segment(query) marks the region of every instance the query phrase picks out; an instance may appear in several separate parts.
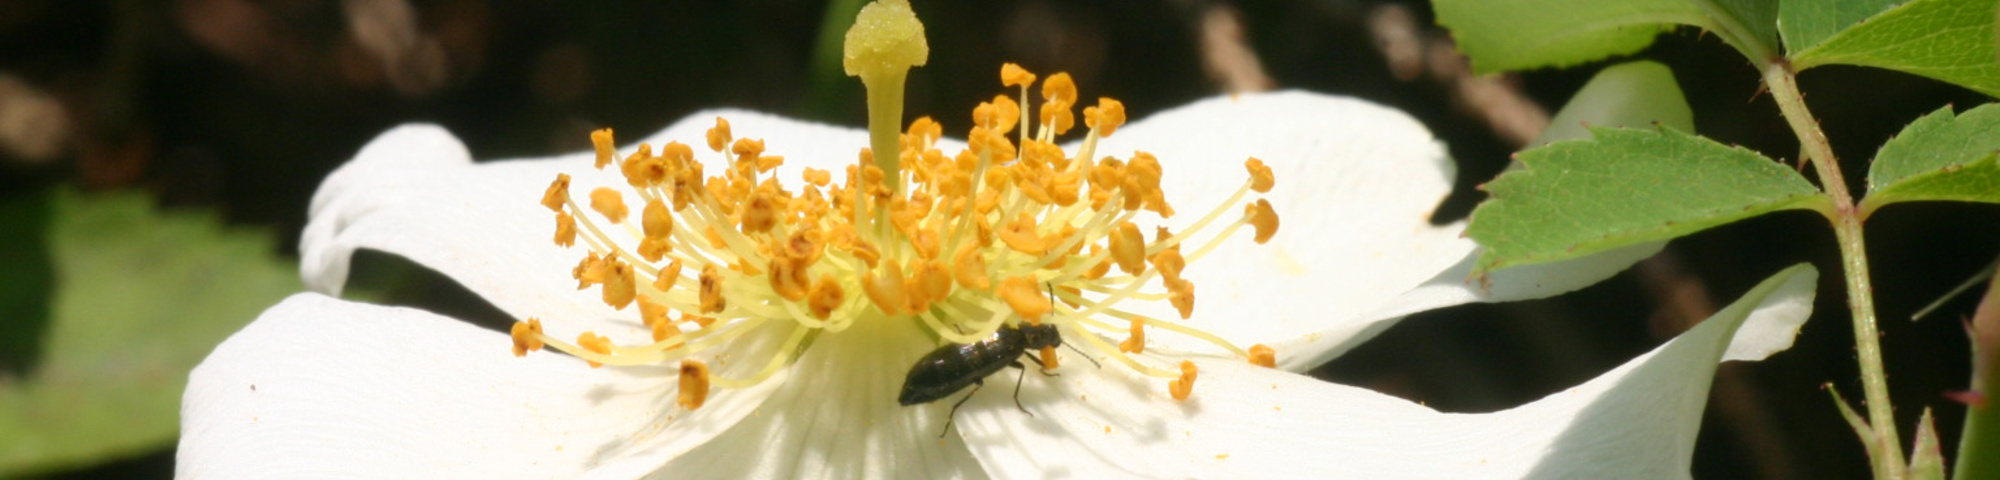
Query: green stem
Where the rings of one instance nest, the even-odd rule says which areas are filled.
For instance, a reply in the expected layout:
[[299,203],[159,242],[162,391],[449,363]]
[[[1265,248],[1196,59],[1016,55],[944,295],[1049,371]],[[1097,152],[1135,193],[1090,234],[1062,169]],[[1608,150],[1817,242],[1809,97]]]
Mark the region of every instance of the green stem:
[[1974,374],[1970,387],[1972,391],[1986,396],[1985,402],[1975,402],[1968,406],[1956,463],[1953,470],[1954,478],[1968,479],[1985,478],[2000,478],[2000,412],[1995,412],[1995,389],[2000,387],[2000,274],[1989,282],[1989,288],[1976,311],[1972,323]]
[[1805,104],[1788,63],[1781,60],[1770,63],[1763,71],[1764,80],[1783,115],[1801,143],[1802,149],[1820,177],[1823,188],[1833,201],[1835,207],[1829,214],[1840,247],[1864,396],[1873,437],[1862,440],[1875,443],[1874,451],[1881,453],[1871,459],[1876,479],[1903,479],[1906,470],[1881,359],[1881,350],[1861,218],[1830,146]]

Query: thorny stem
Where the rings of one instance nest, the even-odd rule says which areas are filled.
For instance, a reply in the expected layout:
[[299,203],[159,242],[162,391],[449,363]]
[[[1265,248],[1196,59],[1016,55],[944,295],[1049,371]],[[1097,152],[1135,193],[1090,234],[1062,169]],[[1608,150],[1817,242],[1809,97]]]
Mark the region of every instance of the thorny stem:
[[1876,444],[1872,450],[1880,453],[1871,459],[1876,479],[1903,479],[1906,472],[1881,357],[1881,350],[1861,218],[1828,141],[1809,112],[1797,87],[1795,76],[1788,63],[1781,60],[1770,63],[1764,70],[1763,78],[1784,117],[1800,141],[1804,153],[1817,172],[1823,188],[1835,205],[1828,217],[1833,225],[1840,248],[1866,406],[1873,438],[1862,439]]

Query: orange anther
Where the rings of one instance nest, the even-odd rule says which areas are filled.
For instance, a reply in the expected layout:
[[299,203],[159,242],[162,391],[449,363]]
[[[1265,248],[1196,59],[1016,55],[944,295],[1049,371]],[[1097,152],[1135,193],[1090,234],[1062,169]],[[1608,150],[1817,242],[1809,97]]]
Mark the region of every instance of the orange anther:
[[531,317],[524,321],[516,322],[511,328],[510,334],[512,338],[512,351],[515,356],[524,357],[528,351],[539,351],[544,345],[542,339],[543,331],[540,319]]
[[902,268],[896,261],[882,262],[882,267],[864,272],[862,276],[863,291],[877,308],[885,314],[898,315],[905,313],[910,304]]
[[1119,347],[1121,351],[1129,353],[1143,353],[1145,343],[1144,320],[1136,316],[1130,319],[1129,332],[1129,337],[1120,343]]
[[666,267],[659,270],[657,277],[652,285],[654,289],[662,293],[669,292],[677,283],[684,264],[679,260],[674,260]]
[[1042,97],[1046,102],[1055,103],[1062,103],[1068,105],[1074,105],[1078,98],[1077,88],[1070,75],[1065,72],[1061,72],[1050,76],[1042,84]]
[[962,287],[975,290],[985,290],[991,288],[991,281],[986,272],[986,262],[983,254],[977,245],[967,244],[954,256],[952,272],[954,278]]
[[709,369],[704,363],[689,359],[683,359],[680,366],[679,383],[677,402],[682,408],[689,410],[695,410],[703,405],[710,388],[710,376]]
[[718,153],[722,151],[732,138],[730,125],[727,120],[721,117],[717,117],[715,126],[708,130],[706,136],[707,142],[710,149]]
[[801,301],[807,298],[811,286],[806,267],[801,260],[789,258],[776,258],[771,261],[768,276],[771,289],[781,297],[791,301]]
[[653,156],[650,145],[641,142],[636,152],[620,163],[622,173],[629,185],[636,187],[643,187],[661,183],[667,176],[667,163],[658,157]]
[[[608,338],[596,334],[591,332],[582,332],[577,339],[577,345],[585,350],[602,355],[609,355],[611,352],[611,344]],[[591,368],[597,368],[603,365],[599,362],[586,360]]]
[[1125,108],[1122,103],[1117,100],[1106,97],[1100,97],[1098,106],[1088,107],[1084,110],[1085,124],[1096,131],[1100,137],[1110,137],[1118,127],[1122,126],[1126,120]]
[[1275,350],[1268,346],[1263,344],[1255,344],[1249,350],[1249,361],[1253,364],[1268,368],[1275,368]]
[[643,325],[651,326],[660,323],[671,323],[670,312],[669,308],[665,305],[655,301],[649,295],[642,295],[635,298]]
[[1032,84],[1036,80],[1036,75],[1013,63],[1004,63],[1000,72],[1000,78],[1004,86],[1009,87],[1019,86],[1024,87]]
[[1279,219],[1268,200],[1260,199],[1253,205],[1247,205],[1245,210],[1246,220],[1254,226],[1256,231],[1254,239],[1256,243],[1262,244],[1268,241],[1275,233],[1279,226]]
[[1273,171],[1259,159],[1252,157],[1245,161],[1245,166],[1248,171],[1252,181],[1252,190],[1261,193],[1268,193],[1274,184],[1275,177]]
[[1186,400],[1191,394],[1193,385],[1196,379],[1198,373],[1198,369],[1191,361],[1183,360],[1180,365],[1182,374],[1179,378],[1170,382],[1170,393],[1175,400]]
[[571,177],[567,174],[558,174],[556,180],[550,185],[541,201],[542,205],[556,212],[561,213],[568,198],[568,191],[571,181]]
[[1040,324],[1043,317],[1053,310],[1053,306],[1041,290],[1032,275],[1010,277],[1003,280],[997,292],[1015,313],[1032,324]]
[[732,151],[737,157],[739,162],[755,162],[757,158],[764,150],[764,142],[760,139],[750,139],[746,138],[736,140],[732,145]]
[[622,195],[614,189],[600,187],[591,191],[591,208],[602,215],[613,223],[621,223],[630,212],[622,200]]
[[703,270],[699,278],[698,307],[701,313],[714,313],[722,311],[726,306],[726,301],[722,293],[722,282],[720,270],[713,264],[704,265]]
[[642,211],[642,228],[644,235],[648,238],[656,238],[665,239],[671,236],[674,223],[671,212],[664,203],[657,199],[648,200]]
[[595,168],[602,169],[613,161],[615,156],[615,147],[612,128],[604,128],[593,131],[590,136],[595,152]]
[[1019,104],[1010,97],[1003,95],[996,95],[991,103],[993,107],[994,121],[990,128],[996,133],[1004,135],[1012,131],[1017,125],[1021,119],[1021,112]]
[[630,305],[636,296],[636,280],[635,273],[630,265],[616,257],[606,259],[604,274],[602,298],[605,303],[620,310]]
[[1194,303],[1194,283],[1185,279],[1180,279],[1179,281],[1168,285],[1171,293],[1170,300],[1171,304],[1175,307],[1182,319],[1190,319]]
[[556,222],[557,226],[554,237],[554,241],[557,246],[568,247],[574,244],[577,232],[576,225],[574,217],[565,212],[557,214]]
[[1037,233],[1034,216],[1026,212],[1022,212],[1011,222],[999,229],[996,235],[1011,248],[1019,252],[1034,255],[1040,255],[1047,251],[1048,246],[1041,236]]
[[813,316],[822,320],[827,319],[835,308],[840,306],[845,300],[843,289],[833,276],[824,274],[812,286],[808,295],[808,307]]
[[1145,247],[1143,236],[1132,222],[1122,222],[1109,236],[1110,259],[1114,261],[1120,269],[1129,274],[1137,274],[1143,271],[1145,267]]
[[1170,288],[1176,283],[1181,280],[1180,273],[1185,266],[1185,259],[1180,253],[1178,248],[1165,248],[1150,259],[1153,266],[1160,274]]

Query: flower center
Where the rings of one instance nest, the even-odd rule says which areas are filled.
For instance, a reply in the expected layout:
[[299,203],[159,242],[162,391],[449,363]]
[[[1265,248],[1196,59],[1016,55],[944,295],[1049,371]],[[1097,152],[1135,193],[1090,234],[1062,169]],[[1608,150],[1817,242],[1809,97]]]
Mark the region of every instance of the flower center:
[[[640,319],[651,331],[651,343],[621,345],[588,331],[571,344],[543,333],[540,319],[531,318],[513,327],[514,354],[550,346],[598,365],[681,363],[681,406],[696,409],[710,387],[743,388],[763,381],[798,358],[816,335],[839,334],[858,322],[910,322],[955,345],[982,341],[1002,328],[1053,324],[1078,344],[1146,375],[1172,380],[1169,390],[1176,399],[1187,398],[1196,374],[1192,362],[1169,367],[1145,354],[1147,328],[1157,328],[1210,343],[1259,365],[1274,366],[1272,349],[1259,345],[1247,349],[1180,322],[1143,316],[1117,307],[1123,301],[1170,301],[1183,320],[1193,314],[1195,287],[1181,272],[1247,225],[1261,244],[1276,231],[1278,220],[1268,201],[1246,197],[1270,190],[1274,174],[1254,157],[1245,162],[1249,177],[1236,192],[1179,234],[1160,227],[1149,242],[1133,220],[1145,211],[1166,219],[1176,213],[1159,186],[1164,170],[1154,155],[1139,151],[1124,159],[1097,156],[1096,145],[1125,123],[1124,106],[1107,97],[1081,111],[1088,132],[1073,153],[1054,141],[1075,127],[1076,85],[1062,72],[1041,80],[1036,116],[1026,108],[1037,75],[1007,63],[1000,72],[1003,87],[1019,87],[1019,101],[1002,94],[974,109],[966,148],[951,156],[936,148],[943,127],[926,116],[900,132],[876,118],[900,118],[901,74],[859,73],[870,90],[872,144],[835,184],[831,172],[807,167],[793,190],[770,172],[785,160],[766,154],[763,140],[737,137],[722,117],[707,133],[706,148],[727,158],[717,173],[706,176],[693,147],[674,141],[656,151],[644,143],[620,159],[609,128],[592,133],[598,169],[616,163],[630,189],[597,188],[587,194],[588,207],[570,192],[570,176],[559,175],[541,201],[555,213],[557,246],[584,245],[589,251],[571,273],[581,288],[599,287],[603,301],[620,311],[636,303]],[[704,360],[770,322],[791,322],[788,337],[747,377],[711,377]],[[1054,346],[1040,352],[1046,368],[1057,367]],[[850,74],[854,71],[856,39],[849,33]],[[1194,233],[1215,231],[1201,243],[1189,242]],[[893,113],[872,112],[885,103],[895,103]],[[893,102],[875,100],[887,90],[899,98]],[[642,204],[635,221],[626,201]],[[1228,223],[1217,223],[1236,210],[1244,213]],[[1119,345],[1105,339],[1127,335]]]

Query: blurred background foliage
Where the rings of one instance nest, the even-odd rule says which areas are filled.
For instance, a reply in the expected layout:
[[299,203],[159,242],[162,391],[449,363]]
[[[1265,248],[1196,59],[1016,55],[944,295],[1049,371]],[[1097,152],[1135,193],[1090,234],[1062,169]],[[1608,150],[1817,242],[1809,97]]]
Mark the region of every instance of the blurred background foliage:
[[[535,156],[586,148],[589,129],[650,132],[698,109],[733,105],[844,125],[864,123],[859,84],[840,76],[827,28],[842,30],[861,1],[592,2],[461,0],[5,0],[0,6],[0,303],[0,477],[170,477],[180,384],[206,350],[297,286],[296,238],[316,184],[374,134],[401,122],[445,124],[481,159]],[[1359,97],[1407,110],[1443,138],[1460,164],[1458,191],[1441,206],[1437,221],[1461,219],[1482,196],[1473,187],[1505,168],[1510,154],[1546,128],[1549,114],[1604,64],[1490,77],[1473,76],[1423,2],[1375,0],[1084,2],[957,2],[914,0],[928,27],[932,61],[911,73],[908,109],[963,132],[973,105],[998,93],[997,66],[1011,60],[1039,72],[1069,71],[1088,95],[1118,96],[1136,118],[1213,94],[1296,88]],[[1421,314],[1313,373],[1321,378],[1385,391],[1444,411],[1485,412],[1523,403],[1590,378],[1684,330],[1771,272],[1803,259],[1834,269],[1835,243],[1819,219],[1797,212],[1760,217],[1677,240],[1662,255],[1593,288],[1550,300],[1457,308]],[[1819,388],[1824,381],[1858,392],[1839,276],[1827,275],[1816,314],[1792,350],[1760,363],[1726,365],[1720,370],[1695,459],[1696,478],[1861,478],[1867,471],[1862,451]],[[1915,323],[1900,320],[1982,268],[2000,249],[2000,211],[1989,205],[1922,204],[1879,217],[1869,226],[1887,361],[1905,432],[1925,406],[1937,408],[1939,425],[1959,425],[1964,409],[1940,395],[1963,387],[1969,370],[1965,336],[1956,318],[1971,312],[1973,299],[1953,300],[1933,319]],[[1692,104],[1699,133],[1779,158],[1797,158],[1797,146],[1747,64],[1716,39],[1683,28],[1633,57],[1668,64]],[[1868,156],[1903,125],[1941,104],[1975,105],[1990,99],[1944,83],[1878,70],[1828,66],[1805,73],[1800,82],[1852,178],[1863,178]],[[511,321],[443,277],[384,254],[362,256],[355,288],[378,301],[417,306],[492,326]]]

